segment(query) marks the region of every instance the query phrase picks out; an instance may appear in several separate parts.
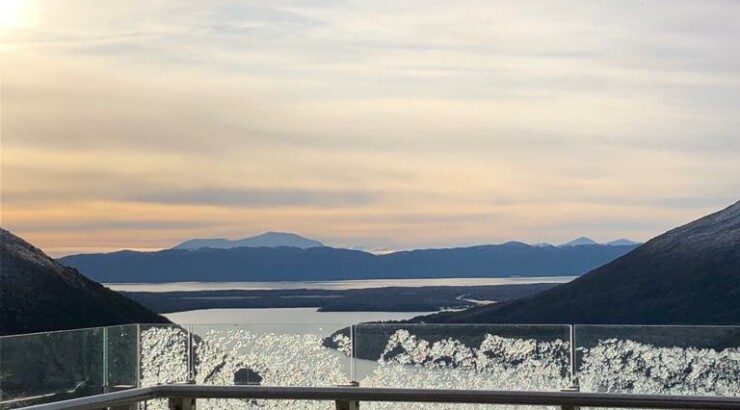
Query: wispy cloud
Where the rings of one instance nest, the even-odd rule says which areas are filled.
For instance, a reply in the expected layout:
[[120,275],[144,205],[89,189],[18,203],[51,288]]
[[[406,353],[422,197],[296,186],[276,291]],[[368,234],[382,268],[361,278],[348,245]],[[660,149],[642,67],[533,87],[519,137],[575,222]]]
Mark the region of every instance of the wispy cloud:
[[153,192],[133,195],[128,198],[138,202],[148,202],[170,204],[186,204],[247,207],[266,207],[309,206],[340,207],[351,205],[362,205],[375,202],[373,193],[361,191],[336,191],[300,189],[292,190],[266,189],[241,189],[243,190],[204,188],[185,191],[173,191]]
[[269,229],[293,230],[342,243],[395,248],[520,240],[560,242],[576,232],[606,239],[625,236],[640,240],[720,206],[740,193],[740,137],[740,82],[739,3],[687,1],[564,2],[402,1],[391,4],[355,1],[275,2],[214,1],[207,4],[182,1],[138,2],[108,1],[104,7],[81,0],[38,1],[36,25],[2,31],[3,223],[45,246],[165,246],[191,236],[241,236]]

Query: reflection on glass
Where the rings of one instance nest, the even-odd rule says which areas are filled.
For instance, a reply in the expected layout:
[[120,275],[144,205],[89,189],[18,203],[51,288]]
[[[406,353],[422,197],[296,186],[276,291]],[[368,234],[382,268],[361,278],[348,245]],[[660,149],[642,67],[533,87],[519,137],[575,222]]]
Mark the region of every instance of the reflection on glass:
[[30,334],[4,337],[0,339],[0,390],[2,394],[3,407],[18,407],[31,403],[41,403],[97,394],[102,393],[103,379],[103,328],[93,328],[76,330]]
[[188,380],[188,332],[178,325],[141,325],[140,343],[141,355],[140,362],[141,386],[148,386],[167,383],[184,382]]
[[570,385],[569,330],[568,326],[455,325],[409,324],[362,324],[354,327],[355,347],[359,380],[362,386],[387,387],[466,389],[530,390],[561,390]]
[[123,325],[119,326],[111,326],[107,328],[107,365],[109,390],[112,391],[131,388],[138,386],[139,370],[139,357],[138,332],[137,325]]
[[581,391],[594,392],[694,395],[740,395],[740,327],[717,326],[576,326],[578,353],[578,372]]
[[[0,408],[12,408],[140,386],[185,382],[222,385],[239,384],[275,386],[348,386],[354,382],[365,387],[555,391],[570,388],[576,379],[582,392],[594,392],[699,395],[740,395],[740,327],[678,326],[574,326],[556,325],[467,325],[445,324],[369,323],[356,325],[267,324],[263,325],[128,325],[4,337],[0,338]],[[334,408],[331,402],[248,400],[199,400],[198,406],[206,409],[293,408],[312,409]],[[378,409],[449,408],[449,406],[417,403],[363,403],[363,408]],[[167,409],[164,399],[147,402],[147,410]],[[455,405],[455,409],[488,408],[493,406]],[[571,362],[575,351],[576,363]]]
[[[252,384],[282,386],[329,386],[346,385],[350,382],[351,364],[351,345],[349,337],[334,332],[347,326],[339,325],[192,325],[194,345],[195,382],[199,384]],[[333,404],[327,402],[244,400],[198,400],[199,408],[213,409],[230,408],[291,408],[314,409],[332,408]]]

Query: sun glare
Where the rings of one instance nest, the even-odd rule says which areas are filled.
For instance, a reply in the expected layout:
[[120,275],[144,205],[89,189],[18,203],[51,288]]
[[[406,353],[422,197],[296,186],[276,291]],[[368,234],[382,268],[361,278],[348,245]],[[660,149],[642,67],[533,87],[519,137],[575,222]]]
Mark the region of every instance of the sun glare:
[[31,21],[30,17],[33,6],[33,1],[25,0],[0,0],[0,29],[22,27],[28,25]]

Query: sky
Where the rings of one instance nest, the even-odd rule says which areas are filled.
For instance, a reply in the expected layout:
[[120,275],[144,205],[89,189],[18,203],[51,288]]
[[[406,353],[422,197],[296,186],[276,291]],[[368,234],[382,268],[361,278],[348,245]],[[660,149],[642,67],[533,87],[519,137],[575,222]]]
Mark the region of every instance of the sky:
[[583,234],[602,242],[624,237],[641,241],[740,200],[740,2],[734,1],[391,1],[235,1],[1,0],[0,5],[0,107],[2,162],[2,225],[54,255],[122,249],[161,249],[191,238],[239,238],[271,230],[295,232],[330,244],[378,251],[520,241],[561,243]]

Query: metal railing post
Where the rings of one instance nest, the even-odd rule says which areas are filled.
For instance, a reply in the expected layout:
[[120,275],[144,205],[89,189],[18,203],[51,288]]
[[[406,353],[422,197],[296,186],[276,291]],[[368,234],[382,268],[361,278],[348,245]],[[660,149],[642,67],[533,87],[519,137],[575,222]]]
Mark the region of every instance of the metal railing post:
[[193,347],[194,340],[192,330],[192,323],[187,328],[187,375],[186,377],[187,383],[195,383],[195,368],[194,345]]
[[102,389],[103,393],[107,393],[110,392],[110,388],[109,375],[110,372],[109,367],[109,352],[108,348],[109,344],[109,331],[108,327],[103,327],[102,330],[103,333],[102,336]]
[[142,367],[141,358],[142,354],[141,345],[141,325],[136,323],[136,341],[135,345],[136,357],[136,383],[135,383],[137,387],[142,387],[141,382],[141,365]]
[[580,391],[579,384],[577,362],[577,354],[576,325],[570,325],[570,363],[571,385],[567,391]]
[[[580,406],[572,405],[561,405],[561,410],[580,410]],[[579,387],[577,386],[573,386],[566,389],[560,390],[563,392],[579,392]]]
[[[336,410],[359,410],[359,401],[355,400],[336,400],[335,402],[336,406]],[[340,386],[341,387],[358,387],[359,383],[355,381],[351,381],[348,385]]]
[[350,334],[350,377],[351,383],[357,383],[355,360],[356,360],[355,353],[355,338],[354,325],[350,325],[350,330],[349,328]]
[[[570,371],[570,381],[571,385],[567,388],[560,391],[564,392],[579,392],[580,390],[577,371],[577,363],[576,334],[575,325],[570,324],[569,327],[569,343]],[[570,405],[562,405],[560,410],[580,410],[580,406]]]
[[172,398],[172,397],[168,399],[168,410],[196,410],[196,398],[186,398],[178,397]]
[[357,401],[347,401],[340,400],[336,401],[336,410],[358,410],[359,408],[359,402]]
[[139,408],[138,404],[134,403],[130,404],[127,404],[109,407],[109,410],[136,410]]

